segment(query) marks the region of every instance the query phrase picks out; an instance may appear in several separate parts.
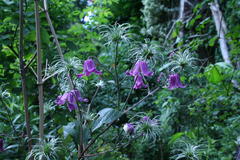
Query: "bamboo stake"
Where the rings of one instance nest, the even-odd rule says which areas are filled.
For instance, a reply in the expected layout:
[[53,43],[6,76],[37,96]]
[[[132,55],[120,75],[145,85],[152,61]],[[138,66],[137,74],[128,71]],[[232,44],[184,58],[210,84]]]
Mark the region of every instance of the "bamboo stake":
[[20,70],[22,84],[22,88],[23,98],[24,106],[25,116],[26,130],[28,141],[28,150],[30,151],[32,148],[32,141],[30,123],[30,119],[28,109],[28,98],[27,94],[26,79],[26,72],[24,64],[24,58],[23,60],[24,54],[24,36],[23,32],[24,26],[24,17],[23,4],[24,4],[23,0],[20,0],[19,7],[19,14],[20,12],[19,19],[20,28],[19,42],[19,52]]
[[42,74],[42,61],[41,44],[40,29],[40,25],[39,8],[39,1],[37,0],[34,1],[35,7],[35,14],[36,32],[36,36],[37,54],[37,77],[38,89],[39,111],[39,119],[40,117],[39,124],[39,137],[42,142],[44,139],[44,112],[43,95],[43,91]]

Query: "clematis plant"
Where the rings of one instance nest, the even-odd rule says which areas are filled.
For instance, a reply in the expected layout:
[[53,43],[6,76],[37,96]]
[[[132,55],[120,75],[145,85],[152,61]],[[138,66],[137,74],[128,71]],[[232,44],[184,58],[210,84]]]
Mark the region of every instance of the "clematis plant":
[[[97,145],[98,140],[97,139],[104,134],[117,122],[121,118],[137,106],[146,99],[154,94],[160,89],[159,85],[152,90],[148,88],[148,93],[142,98],[136,98],[140,100],[137,102],[134,98],[130,104],[128,98],[132,98],[131,93],[133,89],[138,89],[149,87],[145,82],[145,78],[151,76],[155,73],[150,70],[146,61],[139,59],[130,70],[125,73],[129,76],[133,76],[134,80],[133,88],[130,89],[126,97],[125,96],[124,80],[121,76],[121,58],[125,58],[122,55],[122,51],[119,47],[123,44],[120,41],[121,37],[116,38],[112,37],[107,38],[111,34],[105,34],[106,38],[112,40],[111,43],[115,52],[115,57],[109,65],[105,64],[103,65],[110,68],[105,69],[112,75],[103,77],[104,81],[109,82],[115,81],[114,86],[106,86],[107,90],[105,92],[103,80],[96,84],[97,88],[86,110],[84,107],[77,112],[76,111],[78,126],[72,127],[75,130],[79,130],[75,140],[79,144],[76,148],[78,152],[76,159],[82,159],[86,155],[91,153],[91,149],[93,145]],[[140,137],[146,140],[156,140],[159,136],[161,131],[160,122],[156,117],[152,119],[147,116],[142,117],[135,122],[129,122],[123,125],[123,131],[129,135],[135,135],[130,138]],[[67,104],[67,106],[70,112],[78,108],[77,102],[87,102],[88,100],[81,97],[80,92],[74,89],[59,96],[56,101],[56,104],[61,105]],[[83,62],[83,72],[77,75],[78,79],[84,76],[89,76],[93,74],[100,75],[103,73],[97,69],[93,59],[89,58]],[[107,102],[109,106],[113,104],[114,108],[102,108],[101,103],[106,104],[107,98],[99,99],[104,102],[97,101],[97,109],[92,110],[90,105],[94,105],[94,101],[98,95],[99,91],[102,95],[110,97],[110,102]],[[175,79],[171,81],[171,87],[182,87],[181,82]],[[70,80],[70,88],[73,88],[76,79],[72,78],[72,85]],[[100,109],[97,114],[91,112]],[[68,125],[73,126],[72,121]],[[100,130],[100,127],[105,127],[104,129]],[[162,78],[159,75],[158,81]],[[115,104],[115,97],[118,103]],[[95,132],[97,136],[92,136]],[[114,78],[109,80],[108,77]],[[99,128],[99,132],[95,131]],[[109,28],[114,31],[114,28]],[[86,134],[88,136],[82,136]]]
[[143,80],[143,76],[152,76],[153,74],[153,72],[149,71],[147,64],[145,61],[138,60],[134,66],[132,70],[126,72],[126,74],[130,76],[134,76],[134,79],[135,83],[133,88],[136,89],[146,88],[147,86],[148,85],[144,84]]
[[98,74],[96,75],[100,75],[103,73],[99,71],[96,69],[96,66],[93,60],[92,59],[88,59],[84,61],[83,72],[84,73],[78,74],[77,73],[77,77],[80,78],[83,76],[89,76],[93,73]]
[[82,98],[79,91],[75,89],[63,94],[63,95],[58,96],[55,102],[58,105],[65,105],[63,104],[67,103],[68,108],[70,112],[78,108],[77,101],[82,102],[88,102],[88,99],[84,98]]
[[178,74],[172,74],[170,75],[169,76],[169,87],[167,87],[171,90],[178,88],[185,88],[186,86],[181,83],[180,78]]
[[144,61],[138,60],[132,70],[126,72],[127,75],[135,76],[139,75],[148,76],[152,76],[153,74],[153,72],[149,71],[147,63]]

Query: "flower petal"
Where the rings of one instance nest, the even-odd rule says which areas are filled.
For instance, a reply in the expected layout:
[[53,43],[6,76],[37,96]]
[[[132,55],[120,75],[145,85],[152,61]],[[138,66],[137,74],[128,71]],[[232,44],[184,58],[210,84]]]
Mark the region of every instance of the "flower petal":
[[133,88],[136,89],[146,88],[148,86],[146,85],[145,85],[143,81],[143,78],[140,74],[139,76],[135,76],[135,84]]
[[153,74],[153,72],[149,71],[147,64],[145,61],[141,61],[140,63],[141,69],[141,73],[145,76],[152,76]]
[[68,108],[70,112],[78,108],[76,103],[68,103]]
[[55,101],[56,104],[59,105],[64,105],[65,104],[68,97],[68,93],[64,93],[62,96],[58,96],[56,100]]

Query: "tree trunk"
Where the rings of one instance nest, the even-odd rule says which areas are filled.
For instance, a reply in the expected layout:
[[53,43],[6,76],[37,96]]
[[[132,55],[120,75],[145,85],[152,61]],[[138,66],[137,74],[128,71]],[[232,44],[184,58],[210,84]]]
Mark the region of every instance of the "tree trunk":
[[[227,34],[227,29],[226,24],[223,17],[222,12],[220,10],[219,5],[217,1],[218,0],[215,0],[215,2],[210,3],[210,8],[212,13],[216,28],[219,38],[219,42],[222,56],[224,61],[228,64],[232,64],[231,60],[230,59],[227,43],[227,41],[225,37],[226,32]],[[233,79],[232,82],[234,87],[238,89],[239,91],[239,85],[237,81]]]
[[[185,12],[184,14],[185,8],[185,0],[181,0],[180,3],[179,16],[179,20],[182,24],[184,22]],[[179,38],[182,39],[184,35],[184,30],[182,26],[179,33]]]
[[219,38],[219,42],[222,56],[225,62],[229,64],[231,64],[231,60],[230,60],[228,48],[227,43],[227,39],[226,41],[225,35],[227,31],[226,24],[223,18],[222,13],[220,10],[219,5],[217,2],[217,1],[210,3],[210,8],[212,13],[216,28]]

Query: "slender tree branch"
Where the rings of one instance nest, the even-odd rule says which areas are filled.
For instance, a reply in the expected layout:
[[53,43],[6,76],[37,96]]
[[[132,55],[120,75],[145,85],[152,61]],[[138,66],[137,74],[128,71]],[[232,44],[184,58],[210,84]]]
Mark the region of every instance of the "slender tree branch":
[[59,73],[57,72],[54,73],[50,75],[45,78],[43,78],[43,83],[44,83],[49,79],[53,77]]
[[146,99],[150,96],[152,95],[160,89],[160,87],[158,87],[149,93],[139,101],[124,111],[123,114],[125,114],[134,108]]
[[64,62],[64,58],[62,50],[59,43],[58,38],[52,23],[50,16],[48,11],[47,0],[45,0],[43,1],[44,5],[44,10],[46,17],[47,20],[50,27],[50,29],[53,35],[54,39],[57,49],[57,50],[59,54],[59,55]]
[[37,78],[37,74],[31,66],[30,68],[31,70],[36,78]]
[[41,44],[40,29],[40,25],[39,8],[39,1],[37,0],[34,1],[35,7],[35,15],[36,31],[36,35],[37,53],[37,75],[38,91],[39,97],[38,95],[39,105],[39,119],[40,117],[39,124],[39,136],[41,141],[45,140],[44,139],[44,112],[43,95],[42,70],[42,61]]
[[19,14],[20,12],[19,21],[20,26],[19,47],[19,55],[20,67],[20,71],[22,82],[22,89],[23,97],[24,107],[25,115],[26,131],[28,139],[28,150],[31,151],[32,147],[32,141],[30,123],[30,118],[28,108],[28,99],[26,83],[26,71],[24,67],[24,17],[23,4],[24,4],[23,0],[20,0],[19,7]]

